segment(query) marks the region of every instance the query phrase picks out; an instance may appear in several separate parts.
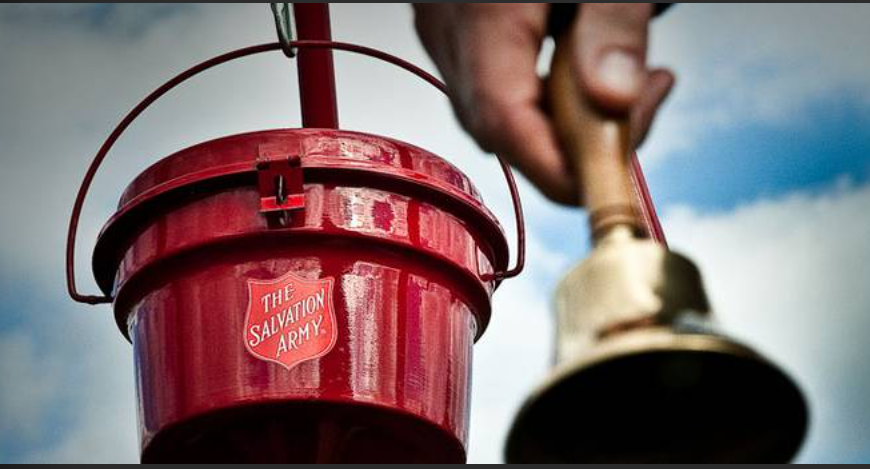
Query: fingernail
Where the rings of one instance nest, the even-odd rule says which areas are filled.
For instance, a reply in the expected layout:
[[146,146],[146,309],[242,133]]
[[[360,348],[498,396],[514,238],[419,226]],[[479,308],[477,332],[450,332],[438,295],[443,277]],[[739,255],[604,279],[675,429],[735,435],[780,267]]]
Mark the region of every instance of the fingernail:
[[598,77],[604,84],[614,92],[622,94],[632,94],[636,93],[640,85],[639,75],[640,69],[640,64],[638,59],[635,55],[620,49],[612,49],[604,53],[599,61],[598,68]]

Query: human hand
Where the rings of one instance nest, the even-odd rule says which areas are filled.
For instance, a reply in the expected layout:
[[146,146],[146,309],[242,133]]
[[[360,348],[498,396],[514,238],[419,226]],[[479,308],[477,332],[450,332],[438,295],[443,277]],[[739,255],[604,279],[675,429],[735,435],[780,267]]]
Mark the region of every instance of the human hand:
[[[515,166],[550,199],[564,204],[576,204],[579,192],[571,163],[560,149],[551,120],[545,109],[544,83],[537,73],[538,58],[547,30],[551,6],[547,4],[414,4],[417,30],[423,44],[442,74],[448,87],[455,111],[461,123],[483,149],[501,155]],[[647,67],[646,60],[649,21],[653,14],[653,4],[581,4],[564,37],[575,42],[572,64],[580,92],[603,112],[630,115],[632,143],[636,146],[643,141],[658,109],[672,88],[675,76],[668,70]]]

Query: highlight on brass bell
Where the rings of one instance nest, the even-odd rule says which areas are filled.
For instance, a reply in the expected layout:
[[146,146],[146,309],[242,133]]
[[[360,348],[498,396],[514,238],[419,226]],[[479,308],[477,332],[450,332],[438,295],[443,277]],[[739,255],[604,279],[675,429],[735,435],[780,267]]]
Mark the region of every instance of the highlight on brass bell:
[[870,463],[870,22],[870,6],[861,4],[444,3],[52,4],[0,4],[0,463],[465,464]]
[[601,239],[590,256],[567,273],[556,293],[557,334],[554,369],[549,377],[533,392],[515,420],[507,441],[506,457],[509,462],[608,462],[789,462],[801,447],[808,421],[808,408],[801,391],[788,375],[756,351],[716,330],[698,269],[691,261],[649,240],[638,239],[626,227],[618,227]]

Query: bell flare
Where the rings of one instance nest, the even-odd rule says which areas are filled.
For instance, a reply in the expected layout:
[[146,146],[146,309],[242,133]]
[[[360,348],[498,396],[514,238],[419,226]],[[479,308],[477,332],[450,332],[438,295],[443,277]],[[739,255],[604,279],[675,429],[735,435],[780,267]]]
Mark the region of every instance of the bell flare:
[[685,334],[663,329],[644,331],[603,342],[581,360],[566,363],[558,368],[543,387],[526,402],[515,421],[508,438],[505,457],[508,463],[766,463],[790,462],[800,448],[808,423],[808,408],[801,391],[785,373],[747,347],[724,337],[712,334]]

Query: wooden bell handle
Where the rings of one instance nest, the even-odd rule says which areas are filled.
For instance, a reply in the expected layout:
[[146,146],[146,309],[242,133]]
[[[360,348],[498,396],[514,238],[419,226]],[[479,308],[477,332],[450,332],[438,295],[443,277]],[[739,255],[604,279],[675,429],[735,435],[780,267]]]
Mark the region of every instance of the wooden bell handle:
[[555,125],[563,150],[574,163],[577,179],[581,189],[581,204],[587,208],[593,240],[599,239],[615,227],[628,225],[635,233],[641,232],[641,225],[635,209],[635,197],[631,177],[631,149],[628,115],[606,115],[596,109],[578,92],[576,79],[570,59],[571,41],[561,40],[557,44],[552,63],[548,87],[548,98]]

